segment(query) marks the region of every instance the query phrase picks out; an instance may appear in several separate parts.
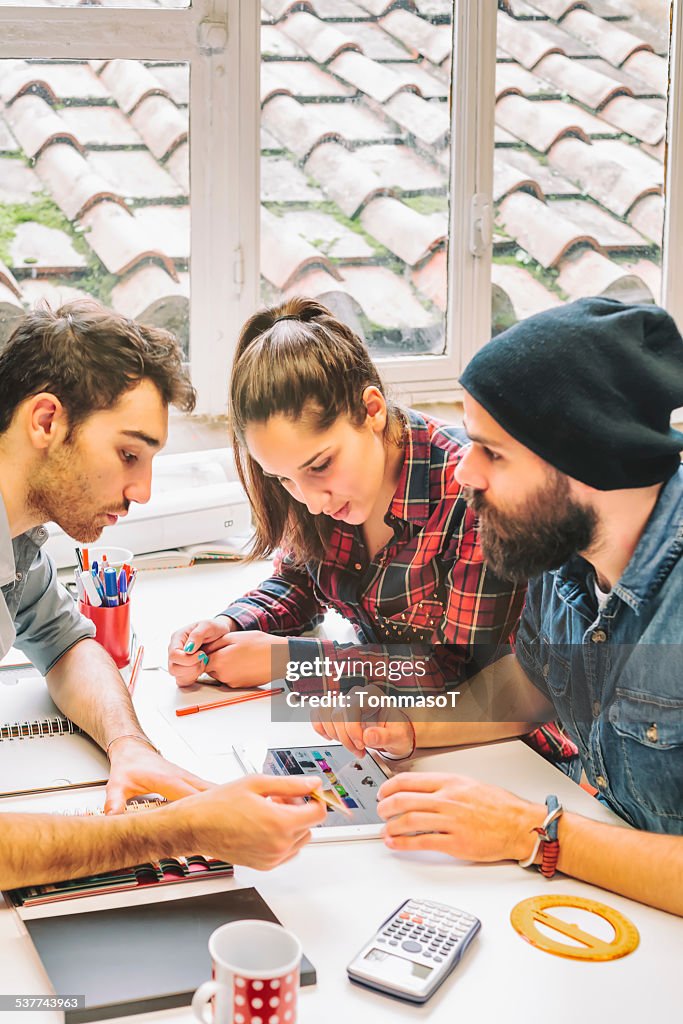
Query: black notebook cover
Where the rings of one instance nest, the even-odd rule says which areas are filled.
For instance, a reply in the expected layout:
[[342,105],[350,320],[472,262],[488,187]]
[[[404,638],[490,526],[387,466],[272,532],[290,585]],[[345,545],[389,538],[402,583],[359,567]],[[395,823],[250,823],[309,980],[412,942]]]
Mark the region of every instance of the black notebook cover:
[[[252,887],[193,897],[107,910],[24,921],[56,994],[85,994],[85,1009],[65,1010],[65,1024],[74,1024],[189,1005],[193,994],[200,984],[211,977],[211,963],[207,943],[212,932],[222,924],[243,919],[256,919],[280,923],[256,890]],[[301,986],[316,983],[316,970],[304,955],[301,967]]]

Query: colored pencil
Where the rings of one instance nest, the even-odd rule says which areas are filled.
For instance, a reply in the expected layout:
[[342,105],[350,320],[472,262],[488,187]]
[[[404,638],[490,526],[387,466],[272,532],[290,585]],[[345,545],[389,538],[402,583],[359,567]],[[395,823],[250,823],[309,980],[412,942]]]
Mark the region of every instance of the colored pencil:
[[195,705],[176,709],[176,716],[180,717],[204,711],[233,705],[254,700],[272,697],[285,691],[284,686],[270,690],[266,690],[239,696],[220,701],[199,705]]

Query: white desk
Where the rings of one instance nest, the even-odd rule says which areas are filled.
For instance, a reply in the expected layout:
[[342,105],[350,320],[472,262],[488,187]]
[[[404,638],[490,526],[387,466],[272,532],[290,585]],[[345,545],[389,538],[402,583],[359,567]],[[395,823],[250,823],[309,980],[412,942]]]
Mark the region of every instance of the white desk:
[[[376,841],[308,846],[295,860],[267,874],[239,867],[233,881],[214,880],[135,896],[139,901],[174,898],[240,885],[255,885],[287,928],[295,931],[318,971],[318,986],[300,991],[299,1024],[357,1024],[428,1020],[432,1024],[468,1020],[525,1024],[538,1016],[562,1024],[592,1024],[610,1013],[626,1024],[641,1024],[657,1017],[675,1019],[680,1013],[679,968],[683,937],[683,920],[563,877],[546,883],[536,872],[524,871],[514,865],[469,865],[434,854],[396,855]],[[468,909],[482,919],[482,931],[452,977],[425,1007],[408,1006],[350,984],[344,967],[387,914],[407,896],[431,898]],[[509,912],[519,900],[548,891],[590,896],[622,910],[636,925],[641,935],[640,947],[627,958],[607,963],[581,963],[545,954],[526,944],[510,927]],[[215,613],[228,598],[263,577],[263,566],[242,567],[210,566],[197,570],[144,573],[135,594],[138,627],[146,647],[145,665],[161,665],[170,631],[187,621]],[[436,754],[413,762],[411,769],[461,771],[538,800],[555,791],[568,808],[608,822],[614,816],[518,740],[484,747]],[[231,754],[200,757],[172,725],[167,709],[182,700],[169,678],[147,671],[141,679],[135,701],[144,725],[169,757],[210,777],[227,780],[239,774]],[[0,910],[0,992],[49,992],[41,967],[10,910]],[[267,732],[274,742],[282,741],[282,726],[272,725],[264,701],[230,708],[224,750],[236,739]],[[126,904],[131,897],[121,894],[33,911],[54,914]],[[194,1019],[187,1008],[124,1019],[141,1024],[152,1020],[187,1024]],[[30,1024],[30,1020],[57,1024],[60,1014],[5,1014],[0,1024]],[[308,727],[299,725],[291,742],[301,742]]]

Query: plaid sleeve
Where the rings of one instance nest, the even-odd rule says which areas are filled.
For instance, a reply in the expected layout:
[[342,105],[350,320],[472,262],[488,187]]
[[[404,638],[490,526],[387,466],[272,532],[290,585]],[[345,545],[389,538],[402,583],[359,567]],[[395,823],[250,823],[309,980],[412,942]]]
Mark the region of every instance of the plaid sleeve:
[[274,563],[274,573],[257,587],[232,603],[219,614],[231,617],[242,630],[257,630],[280,636],[297,635],[322,623],[324,608],[316,595],[312,578],[305,568],[294,567],[286,555],[278,551]]

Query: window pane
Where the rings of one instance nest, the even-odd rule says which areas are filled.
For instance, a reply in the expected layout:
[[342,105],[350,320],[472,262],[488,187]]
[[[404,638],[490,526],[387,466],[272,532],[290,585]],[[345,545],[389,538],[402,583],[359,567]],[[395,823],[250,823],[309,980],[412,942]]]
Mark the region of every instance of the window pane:
[[496,84],[494,198],[497,206],[493,272],[493,331],[498,331],[516,320],[563,302],[597,294],[628,301],[659,301],[661,286],[661,254],[664,207],[663,191],[669,18],[669,0],[593,0],[581,7],[566,0],[500,0],[498,16],[498,53]]
[[0,116],[0,341],[8,335],[14,317],[43,298],[55,308],[64,301],[92,296],[128,316],[171,329],[181,338],[187,352],[189,321],[189,218],[188,65],[128,60],[52,61],[0,60],[0,90],[6,105]]
[[190,0],[0,0],[0,7],[59,7],[94,6],[108,8],[130,8],[141,9],[145,8],[172,9],[186,8],[191,6]]
[[262,193],[261,262],[263,299],[267,302],[298,293],[317,297],[363,334],[374,354],[443,352],[446,303],[451,55],[452,45],[451,0],[420,0],[409,9],[371,0],[321,0],[303,6],[282,0],[264,0],[262,7]]

